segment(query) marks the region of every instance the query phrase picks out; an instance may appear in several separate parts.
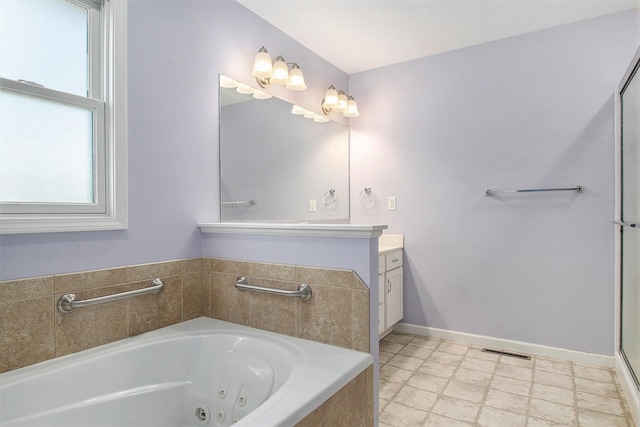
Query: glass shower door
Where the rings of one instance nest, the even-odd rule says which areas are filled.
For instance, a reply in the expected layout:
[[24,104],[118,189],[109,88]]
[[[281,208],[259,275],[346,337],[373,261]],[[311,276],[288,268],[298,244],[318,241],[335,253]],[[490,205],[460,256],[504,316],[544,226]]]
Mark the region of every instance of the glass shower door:
[[640,375],[640,74],[637,63],[634,71],[624,85],[621,94],[622,118],[622,184],[621,245],[621,351],[638,386],[638,375]]

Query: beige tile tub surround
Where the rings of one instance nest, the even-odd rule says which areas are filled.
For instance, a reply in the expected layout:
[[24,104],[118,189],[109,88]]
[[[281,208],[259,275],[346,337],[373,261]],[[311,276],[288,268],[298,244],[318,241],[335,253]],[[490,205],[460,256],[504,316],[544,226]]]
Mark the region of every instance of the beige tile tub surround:
[[[369,291],[356,274],[350,271],[205,258],[191,259],[0,282],[0,373],[79,351],[201,316],[208,316],[262,329],[367,352],[369,348]],[[146,287],[156,276],[163,280],[165,287],[160,295],[147,295],[79,309],[67,314],[59,313],[56,308],[56,300],[65,293],[75,293],[80,300]],[[311,285],[314,293],[311,301],[303,302],[297,299],[235,290],[235,279],[241,275],[246,276],[250,283],[295,290],[301,281]]]
[[[355,273],[349,270],[341,270],[287,265],[267,264],[217,259],[205,259],[205,272],[209,263],[211,291],[211,317],[270,331],[365,352],[369,352],[369,290]],[[238,291],[235,287],[235,281],[238,276],[245,276],[250,284],[288,290],[295,290],[301,282],[311,285],[313,296],[310,301],[304,302],[299,299],[246,291]]]
[[[208,288],[203,283],[202,258],[124,267],[0,282],[0,373],[111,342],[182,321],[209,314]],[[152,279],[160,276],[166,286],[160,295],[148,295],[79,309],[67,314],[59,313],[56,308],[57,298],[66,293],[75,293],[80,300],[147,287]]]

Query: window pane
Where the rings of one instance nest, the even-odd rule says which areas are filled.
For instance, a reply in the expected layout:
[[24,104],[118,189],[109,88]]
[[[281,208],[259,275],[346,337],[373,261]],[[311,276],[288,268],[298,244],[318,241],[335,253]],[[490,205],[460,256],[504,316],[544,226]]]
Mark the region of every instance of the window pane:
[[46,87],[82,96],[88,96],[88,10],[65,0],[0,0],[0,65],[0,77],[16,80],[21,79],[36,82]]
[[31,202],[94,203],[93,126],[93,111],[61,103],[0,90],[0,200],[7,202]]

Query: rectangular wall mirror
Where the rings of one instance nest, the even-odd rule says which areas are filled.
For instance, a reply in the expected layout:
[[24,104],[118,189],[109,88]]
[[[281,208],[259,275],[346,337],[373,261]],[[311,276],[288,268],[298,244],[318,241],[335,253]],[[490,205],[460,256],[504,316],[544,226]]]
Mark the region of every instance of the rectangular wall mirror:
[[[282,222],[349,222],[349,128],[333,121],[318,122],[299,114],[292,114],[293,105],[279,98],[257,99],[251,94],[242,94],[232,87],[224,87],[220,85],[220,149],[221,221]],[[222,81],[227,82],[228,78],[221,76]],[[243,86],[243,92],[251,90]]]

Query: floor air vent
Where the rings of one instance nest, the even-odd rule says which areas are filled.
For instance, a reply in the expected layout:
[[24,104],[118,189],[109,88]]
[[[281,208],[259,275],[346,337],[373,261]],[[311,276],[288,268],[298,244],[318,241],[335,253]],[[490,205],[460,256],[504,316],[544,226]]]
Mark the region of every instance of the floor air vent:
[[531,360],[531,356],[520,354],[502,351],[493,349],[483,348],[481,352],[485,352],[499,355],[511,357],[526,360]]

